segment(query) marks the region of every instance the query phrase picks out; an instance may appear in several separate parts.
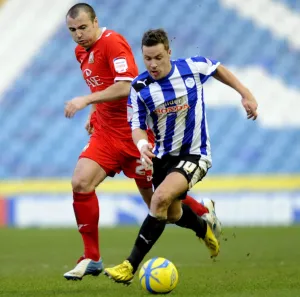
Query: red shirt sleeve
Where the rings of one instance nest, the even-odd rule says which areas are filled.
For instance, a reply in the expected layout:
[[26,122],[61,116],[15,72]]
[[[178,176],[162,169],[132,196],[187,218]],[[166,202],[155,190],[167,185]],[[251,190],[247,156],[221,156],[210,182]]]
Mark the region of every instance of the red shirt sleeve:
[[107,38],[106,48],[108,60],[109,62],[109,66],[114,77],[114,81],[127,80],[131,81],[138,75],[138,71],[132,51],[129,45],[123,36],[114,32]]

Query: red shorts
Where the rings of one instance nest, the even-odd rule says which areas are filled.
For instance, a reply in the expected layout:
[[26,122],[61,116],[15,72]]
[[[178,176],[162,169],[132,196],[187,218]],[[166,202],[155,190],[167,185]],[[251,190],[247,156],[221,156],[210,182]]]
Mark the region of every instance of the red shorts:
[[90,138],[90,140],[78,158],[88,158],[98,163],[105,171],[107,175],[113,177],[117,173],[123,172],[127,177],[135,179],[137,185],[142,188],[152,188],[152,182],[150,177],[145,175],[145,171],[140,159],[140,154],[137,148],[131,139],[129,140],[122,140],[111,137],[106,133],[100,132],[94,132]]

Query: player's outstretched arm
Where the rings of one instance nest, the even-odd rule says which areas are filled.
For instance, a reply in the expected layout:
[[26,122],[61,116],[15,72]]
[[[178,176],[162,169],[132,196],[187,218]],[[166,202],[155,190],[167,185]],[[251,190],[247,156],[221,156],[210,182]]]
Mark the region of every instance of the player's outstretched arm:
[[102,91],[97,92],[84,96],[76,97],[69,101],[65,102],[65,115],[67,118],[71,118],[75,115],[77,111],[84,109],[87,105],[106,102],[111,101],[119,100],[121,98],[127,97],[129,94],[131,85],[131,81],[119,81]]
[[258,116],[257,111],[257,107],[258,105],[253,95],[248,88],[247,88],[240,82],[236,76],[225,67],[223,65],[219,65],[213,77],[223,83],[229,86],[237,91],[242,97],[242,104],[247,114],[247,118],[255,120]]

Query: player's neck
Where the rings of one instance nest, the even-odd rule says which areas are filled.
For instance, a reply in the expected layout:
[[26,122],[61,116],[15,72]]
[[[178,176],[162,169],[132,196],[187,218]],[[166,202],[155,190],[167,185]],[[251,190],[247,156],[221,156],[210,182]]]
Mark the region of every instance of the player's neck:
[[89,47],[85,48],[86,51],[90,51],[89,50],[101,37],[103,32],[102,28],[99,27],[95,35],[95,39],[94,41]]
[[96,39],[95,42],[101,38],[99,37],[101,37],[103,32],[103,28],[99,27],[97,31]]
[[169,75],[172,70],[172,65],[170,60],[169,66],[167,67],[163,76],[161,79],[166,78],[168,75],[169,77]]

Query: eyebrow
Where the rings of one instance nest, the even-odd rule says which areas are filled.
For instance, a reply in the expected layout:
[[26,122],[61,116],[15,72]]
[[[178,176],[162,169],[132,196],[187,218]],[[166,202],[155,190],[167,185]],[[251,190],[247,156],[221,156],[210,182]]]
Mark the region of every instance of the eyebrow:
[[[158,57],[163,55],[161,53],[157,55],[152,58],[157,58]],[[151,58],[153,57],[146,55],[143,56]]]
[[[77,29],[79,29],[84,26],[88,26],[85,24],[80,25]],[[76,31],[76,28],[74,27],[69,27],[69,29],[75,29]]]

